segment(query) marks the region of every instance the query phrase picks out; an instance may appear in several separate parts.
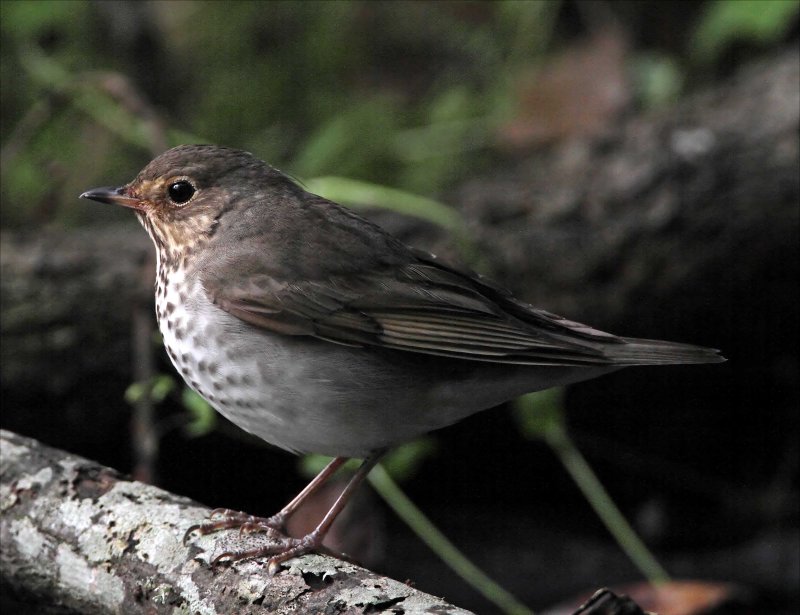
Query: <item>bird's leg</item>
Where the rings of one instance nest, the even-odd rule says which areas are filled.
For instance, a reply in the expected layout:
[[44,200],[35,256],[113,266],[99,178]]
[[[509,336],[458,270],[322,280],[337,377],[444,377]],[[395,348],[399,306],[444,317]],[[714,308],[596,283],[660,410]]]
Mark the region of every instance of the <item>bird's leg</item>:
[[322,471],[294,498],[276,514],[267,518],[258,517],[245,513],[223,508],[219,508],[212,510],[207,520],[202,523],[191,526],[184,535],[184,542],[193,534],[205,535],[227,529],[239,529],[244,532],[276,530],[282,533],[286,521],[306,499],[321,487],[349,458],[343,457],[336,457],[330,461]]
[[318,490],[348,459],[347,457],[336,457],[330,461],[300,493],[296,496],[277,513],[269,519],[281,528],[285,528],[285,523],[288,519],[307,498]]
[[[287,538],[268,545],[263,545],[249,550],[225,552],[212,559],[212,565],[225,561],[237,561],[243,559],[271,555],[269,562],[269,572],[272,576],[279,570],[282,563],[288,560],[320,548],[325,537],[335,519],[348,502],[353,493],[377,462],[384,452],[380,451],[366,458],[320,523],[312,532],[299,539]],[[316,484],[306,493],[309,488],[302,491],[284,510],[289,509],[289,515],[309,493],[314,491],[343,461],[342,461]],[[332,462],[317,478],[327,471]],[[266,529],[275,531],[270,524]]]
[[295,545],[288,549],[270,557],[268,569],[271,576],[279,570],[281,563],[314,550],[320,547],[327,533],[338,515],[346,505],[355,490],[366,477],[382,455],[383,450],[366,458],[346,486],[331,508],[319,524],[313,531],[297,541]]

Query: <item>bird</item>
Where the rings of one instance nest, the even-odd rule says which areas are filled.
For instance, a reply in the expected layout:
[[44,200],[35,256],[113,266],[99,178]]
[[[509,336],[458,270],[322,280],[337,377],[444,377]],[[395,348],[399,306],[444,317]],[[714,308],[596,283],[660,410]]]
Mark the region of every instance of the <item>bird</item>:
[[[407,245],[351,210],[305,190],[301,184],[248,152],[214,145],[180,145],[157,156],[127,185],[89,189],[80,198],[131,208],[155,244],[157,267],[155,290],[156,317],[169,359],[188,385],[235,425],[275,446],[297,454],[316,453],[334,458],[304,489],[277,514],[264,518],[218,508],[202,524],[190,527],[186,537],[232,528],[264,532],[272,539],[267,546],[225,551],[211,563],[269,556],[268,571],[274,575],[287,560],[320,548],[325,535],[355,489],[388,449],[530,392],[576,383],[631,366],[724,362],[718,350],[680,343],[617,336],[531,306],[501,286],[472,271],[445,263],[434,255]],[[334,504],[312,532],[299,539],[283,534],[286,519],[350,458],[364,460]]]

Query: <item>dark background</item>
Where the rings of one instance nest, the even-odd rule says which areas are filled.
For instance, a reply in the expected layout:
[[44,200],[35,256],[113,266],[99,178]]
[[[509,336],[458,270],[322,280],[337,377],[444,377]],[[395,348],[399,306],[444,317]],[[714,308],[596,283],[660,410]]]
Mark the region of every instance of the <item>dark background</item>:
[[[501,223],[504,213],[476,221],[460,198],[529,163],[573,149],[601,147],[628,119],[666,113],[697,92],[722,87],[750,63],[798,47],[797,3],[791,2],[562,2],[274,2],[268,3],[2,2],[2,184],[3,290],[27,283],[6,263],[40,237],[45,251],[61,237],[80,236],[87,253],[103,229],[137,225],[129,213],[75,199],[87,187],[125,183],[158,151],[182,142],[210,142],[246,149],[304,181],[332,175],[368,181],[439,199],[464,214],[469,225]],[[647,295],[612,310],[586,304],[604,292],[601,286],[571,287],[568,298],[544,307],[624,335],[668,338],[719,347],[731,361],[722,365],[629,370],[572,387],[564,396],[570,433],[625,514],[674,576],[735,585],[730,595],[755,612],[775,612],[798,598],[797,242],[779,242],[751,268],[752,256],[738,252],[723,275],[696,274],[679,293]],[[642,578],[614,544],[548,446],[522,437],[511,412],[501,407],[432,435],[433,446],[402,484],[411,497],[475,562],[531,607],[540,608],[603,585],[636,583]],[[3,296],[3,323],[2,379],[2,426],[131,473],[137,467],[125,390],[137,378],[132,311],[118,310],[107,328],[108,357],[81,357],[80,341],[60,342],[55,328],[19,330],[18,304]],[[155,410],[159,425],[174,424],[160,439],[157,459],[142,471],[160,486],[206,503],[270,515],[305,483],[295,458],[254,441],[223,421],[200,437],[187,434],[179,384]],[[481,613],[494,609],[448,570],[365,489],[358,524],[340,531],[365,547],[346,542],[370,567]],[[456,238],[397,212],[366,210],[368,214],[422,248],[437,246],[481,270],[486,243],[467,253]],[[513,270],[513,255],[491,272],[523,298],[536,299],[538,290]],[[44,373],[34,356],[59,351],[66,343],[74,364],[94,366],[67,377],[68,365]],[[160,345],[153,345],[156,373],[173,373]],[[797,236],[797,215],[775,237]],[[616,279],[627,266],[622,258],[605,276]],[[48,312],[46,299],[24,309]],[[781,195],[796,204],[796,185]],[[693,255],[676,253],[673,261],[693,261]],[[578,215],[575,228],[589,224]],[[49,292],[65,293],[55,282]]]

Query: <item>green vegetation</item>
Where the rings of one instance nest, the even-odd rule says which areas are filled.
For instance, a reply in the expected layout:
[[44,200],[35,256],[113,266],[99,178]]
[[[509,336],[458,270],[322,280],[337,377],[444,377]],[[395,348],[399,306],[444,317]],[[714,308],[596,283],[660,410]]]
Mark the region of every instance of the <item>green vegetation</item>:
[[[558,58],[580,44],[590,45],[590,56],[600,54],[595,35],[610,26],[620,39],[626,101],[645,109],[659,109],[725,67],[725,56],[739,44],[759,48],[781,44],[796,23],[800,4],[795,0],[713,0],[685,24],[685,40],[661,41],[635,39],[626,21],[647,25],[655,12],[651,3],[593,3],[590,12],[567,0],[480,2],[236,2],[92,3],[85,1],[6,1],[2,2],[0,60],[2,166],[0,225],[14,227],[100,223],[126,219],[126,213],[76,202],[78,194],[92,185],[127,181],[155,152],[183,142],[211,142],[246,149],[301,179],[310,190],[349,205],[383,207],[426,220],[449,232],[468,260],[476,261],[458,206],[440,199],[447,190],[481,173],[499,168],[516,153],[551,143],[517,136],[543,112],[531,102],[530,90],[539,95],[540,75],[558,72]],[[655,582],[669,578],[623,518],[567,435],[561,391],[549,391],[520,400],[515,414],[521,435],[548,443],[616,539],[645,576]],[[394,482],[408,479],[437,447],[433,436],[395,450],[369,480],[394,510],[459,574],[507,613],[528,611],[463,557],[407,499]],[[214,430],[216,415],[204,400],[187,389],[179,393],[186,415],[160,425],[159,435],[180,424],[191,437]],[[125,397],[131,405],[145,399],[155,404],[179,395],[174,379],[162,375],[130,386]],[[306,473],[321,467],[322,459],[312,455],[302,460]],[[569,90],[552,93],[556,113]]]
[[[627,19],[657,21],[658,15],[649,3],[610,3],[599,13],[574,14],[572,3],[558,0],[426,3],[422,2],[179,2],[111,5],[75,0],[41,1],[6,0],[2,3],[0,83],[2,87],[2,225],[30,226],[46,211],[46,222],[76,224],[121,219],[121,212],[76,206],[75,195],[97,181],[124,181],[157,151],[182,142],[212,142],[248,149],[282,169],[305,179],[332,176],[389,187],[430,198],[503,159],[503,131],[517,119],[527,99],[519,84],[535,81],[535,74],[574,43],[589,40],[614,22],[624,31]],[[720,0],[706,3],[688,32],[693,32],[687,54],[678,40],[671,51],[655,47],[630,49],[623,58],[630,76],[631,99],[649,107],[668,103],[718,62],[726,49],[740,43],[763,46],[779,42],[796,22],[799,4],[792,0]]]

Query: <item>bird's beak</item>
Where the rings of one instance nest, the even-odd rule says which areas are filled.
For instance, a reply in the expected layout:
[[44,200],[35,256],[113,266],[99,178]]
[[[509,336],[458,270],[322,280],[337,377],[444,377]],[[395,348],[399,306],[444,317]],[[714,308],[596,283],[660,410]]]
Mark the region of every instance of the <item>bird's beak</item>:
[[126,191],[127,185],[120,187],[102,187],[89,190],[81,194],[79,198],[84,198],[110,204],[114,204],[135,209],[141,211],[144,209],[144,204],[140,199],[129,196]]

